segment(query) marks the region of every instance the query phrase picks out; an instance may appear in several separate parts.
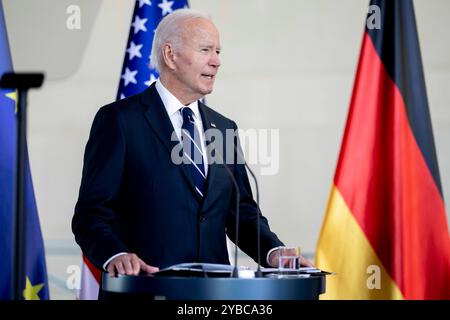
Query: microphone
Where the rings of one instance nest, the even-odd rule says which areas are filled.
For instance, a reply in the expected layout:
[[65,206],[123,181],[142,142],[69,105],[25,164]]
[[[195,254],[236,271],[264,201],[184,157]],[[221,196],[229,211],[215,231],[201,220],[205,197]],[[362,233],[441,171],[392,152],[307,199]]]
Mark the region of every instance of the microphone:
[[[239,212],[240,194],[240,190],[235,178],[233,174],[226,164],[222,155],[216,148],[214,150],[220,158],[225,168],[227,173],[230,177],[234,185],[236,194],[236,219],[235,224],[236,232],[235,239],[234,266],[232,274],[233,278],[239,278],[238,265],[238,252],[239,230]],[[257,179],[255,175],[251,169],[246,162],[242,152],[238,149],[236,145],[241,145],[238,143],[233,143],[234,150],[237,156],[237,159],[242,158],[245,166],[250,173],[255,182],[256,192],[257,216],[257,269],[255,273],[255,277],[262,277],[261,266],[260,239],[260,216],[261,214],[259,204],[259,187]],[[205,112],[201,113],[204,117],[206,122],[209,123]]]
[[[230,177],[234,185],[236,194],[236,213],[235,211],[236,217],[235,226],[236,230],[235,239],[234,265],[231,277],[235,278],[239,278],[238,265],[238,252],[239,230],[239,214],[240,194],[240,190],[236,180],[233,174],[226,164],[222,155],[216,148],[214,150],[219,157],[227,173]],[[210,123],[207,117],[206,112],[202,112],[205,122]],[[207,143],[208,140],[205,131],[205,144],[209,145],[214,142],[210,141]],[[236,146],[233,147],[236,149]]]
[[259,188],[256,176],[255,175],[248,165],[245,161],[245,165],[248,170],[253,178],[255,183],[256,193],[257,214],[257,269],[255,275],[255,277],[263,277],[261,270],[261,254],[260,249],[261,251],[260,245],[261,247],[260,241],[261,243],[260,234],[260,217],[261,213],[259,205]]
[[261,213],[259,203],[259,187],[258,182],[256,176],[249,166],[248,165],[243,154],[239,149],[238,151],[236,145],[234,145],[235,150],[238,156],[240,156],[243,161],[245,166],[250,173],[254,181],[256,190],[256,194],[257,214],[257,269],[255,273],[255,277],[260,278],[258,277],[263,277],[261,269],[261,258],[260,245],[261,247],[260,241],[261,243],[260,234],[260,217]]
[[235,240],[235,253],[234,251],[235,256],[234,260],[235,260],[232,276],[234,278],[239,278],[238,265],[238,252],[239,230],[239,212],[240,194],[240,190],[235,178],[231,171],[223,160],[223,158],[219,153],[219,155],[228,174],[232,180],[235,188],[236,196],[236,218],[235,225],[236,229]]
[[[242,159],[245,166],[250,173],[255,183],[256,193],[257,215],[257,269],[255,273],[255,277],[263,277],[261,269],[260,230],[260,217],[261,213],[259,205],[259,187],[258,182],[256,176],[247,163],[244,156],[242,151],[233,143],[234,149],[236,153],[238,159]],[[215,149],[221,160],[228,174],[232,180],[236,191],[236,220],[235,224],[236,228],[235,243],[235,262],[233,270],[232,277],[237,278],[239,277],[238,272],[238,260],[239,220],[239,212],[240,190],[238,185],[233,174],[226,164],[224,160],[222,155]]]

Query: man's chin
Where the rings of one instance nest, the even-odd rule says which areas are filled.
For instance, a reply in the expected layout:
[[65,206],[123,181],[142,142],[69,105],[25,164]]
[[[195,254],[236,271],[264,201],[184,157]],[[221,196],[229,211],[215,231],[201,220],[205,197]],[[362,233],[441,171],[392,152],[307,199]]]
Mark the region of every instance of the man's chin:
[[213,87],[209,87],[211,88],[204,88],[206,89],[202,90],[202,94],[205,95],[212,93],[213,89]]

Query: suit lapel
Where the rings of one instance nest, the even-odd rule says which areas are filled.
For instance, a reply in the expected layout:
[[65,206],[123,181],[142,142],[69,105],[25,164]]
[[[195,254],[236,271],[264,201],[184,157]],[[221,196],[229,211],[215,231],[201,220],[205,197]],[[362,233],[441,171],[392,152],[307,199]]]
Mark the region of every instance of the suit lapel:
[[[206,154],[207,152],[208,163],[207,188],[203,204],[203,208],[207,208],[209,204],[213,199],[214,180],[217,172],[217,168],[218,164],[217,163],[213,163],[213,159],[212,159],[207,147]],[[204,104],[199,101],[198,103],[199,109],[201,115],[204,131],[207,131],[209,129],[218,129],[211,125],[211,121],[215,121],[212,114],[208,110]],[[206,145],[208,145],[208,141],[206,141]]]
[[[175,141],[172,141],[172,133],[175,131],[161,99],[158,94],[154,82],[147,90],[143,92],[141,100],[148,107],[144,113],[146,119],[157,136],[166,149],[171,154],[173,149],[177,147],[180,143],[177,137]],[[184,163],[177,165],[180,169],[196,198],[200,200],[200,197],[195,190],[195,185],[188,165]]]

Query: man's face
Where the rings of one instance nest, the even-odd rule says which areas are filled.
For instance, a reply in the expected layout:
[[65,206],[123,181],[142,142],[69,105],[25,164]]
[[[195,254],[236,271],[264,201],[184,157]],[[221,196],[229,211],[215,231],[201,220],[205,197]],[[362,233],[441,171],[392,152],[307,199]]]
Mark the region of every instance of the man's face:
[[197,100],[207,94],[212,92],[215,79],[220,63],[219,55],[220,51],[220,45],[219,34],[215,26],[209,20],[199,18],[186,22],[182,36],[181,47],[175,50],[174,56],[175,70],[173,71],[178,83],[178,88],[183,96],[183,99],[189,102]]

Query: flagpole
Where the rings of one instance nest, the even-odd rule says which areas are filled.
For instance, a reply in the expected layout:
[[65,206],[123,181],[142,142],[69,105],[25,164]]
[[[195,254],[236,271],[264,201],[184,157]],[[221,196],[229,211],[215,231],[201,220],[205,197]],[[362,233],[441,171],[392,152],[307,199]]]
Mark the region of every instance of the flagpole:
[[13,237],[12,258],[11,291],[11,299],[18,300],[23,300],[23,296],[22,292],[25,288],[25,268],[26,246],[26,221],[25,217],[26,181],[26,113],[28,90],[31,88],[37,88],[42,85],[44,77],[43,73],[5,73],[0,80],[0,87],[10,89],[17,89],[18,94],[17,109],[17,147],[15,191],[15,199],[14,203],[15,209],[15,215],[13,215],[12,231]]

